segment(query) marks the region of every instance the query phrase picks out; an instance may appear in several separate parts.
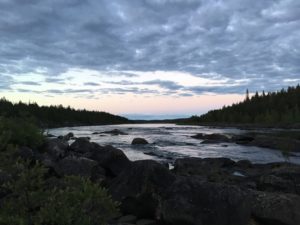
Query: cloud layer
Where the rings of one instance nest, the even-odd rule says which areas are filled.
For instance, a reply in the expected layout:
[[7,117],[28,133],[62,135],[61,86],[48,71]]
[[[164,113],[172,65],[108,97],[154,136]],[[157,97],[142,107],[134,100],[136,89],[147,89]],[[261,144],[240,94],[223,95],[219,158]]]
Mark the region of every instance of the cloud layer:
[[[254,0],[250,1],[238,0],[109,0],[0,0],[0,75],[1,79],[0,90],[10,90],[29,91],[28,87],[38,93],[55,94],[68,93],[72,94],[81,93],[93,94],[98,93],[128,93],[188,96],[210,92],[217,93],[244,93],[245,89],[258,90],[273,90],[300,82],[300,0]],[[172,75],[163,79],[152,78],[149,73],[154,71],[183,73],[200,79],[198,83],[186,85],[182,80],[174,81]],[[82,81],[82,86],[76,88],[71,82],[79,76],[87,76]],[[62,88],[47,87],[46,84],[60,84]],[[201,79],[207,79],[214,83],[201,82]],[[102,82],[113,86],[102,87]]]

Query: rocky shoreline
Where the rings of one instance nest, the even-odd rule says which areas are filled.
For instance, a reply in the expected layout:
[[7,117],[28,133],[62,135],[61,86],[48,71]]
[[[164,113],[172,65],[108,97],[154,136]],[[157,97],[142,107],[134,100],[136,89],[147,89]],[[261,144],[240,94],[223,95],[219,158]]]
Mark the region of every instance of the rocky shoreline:
[[232,134],[230,135],[220,134],[214,133],[216,134],[207,134],[199,133],[190,137],[195,139],[204,140],[200,143],[206,144],[225,143],[235,143],[241,145],[254,146],[279,150],[284,151],[287,153],[300,152],[300,140],[284,137],[278,137],[261,133],[247,133],[243,135],[236,135]]
[[[175,160],[174,169],[169,169],[168,165],[151,160],[130,161],[122,151],[111,146],[101,146],[92,142],[87,138],[74,138],[70,133],[62,138],[49,138],[37,151],[26,147],[19,148],[18,155],[24,159],[37,160],[43,163],[48,169],[48,177],[53,177],[52,182],[66,175],[77,175],[89,178],[94,182],[100,183],[108,189],[113,198],[121,203],[120,208],[122,215],[109,223],[112,225],[130,224],[149,225],[162,224],[189,225],[300,225],[300,166],[288,163],[253,164],[246,160],[236,162],[226,158],[184,158]],[[67,141],[71,138],[76,140],[70,145]]]

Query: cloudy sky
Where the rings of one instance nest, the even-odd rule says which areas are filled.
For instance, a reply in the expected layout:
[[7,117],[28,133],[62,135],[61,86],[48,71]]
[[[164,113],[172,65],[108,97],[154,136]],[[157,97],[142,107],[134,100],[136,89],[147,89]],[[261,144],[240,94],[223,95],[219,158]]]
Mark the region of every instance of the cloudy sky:
[[0,0],[0,95],[14,101],[35,101],[41,104],[57,104],[70,105],[76,108],[83,108],[101,110],[119,114],[189,115],[203,113],[210,109],[220,107],[243,99],[246,88],[251,91],[271,91],[300,83],[300,0],[294,0],[113,0]]

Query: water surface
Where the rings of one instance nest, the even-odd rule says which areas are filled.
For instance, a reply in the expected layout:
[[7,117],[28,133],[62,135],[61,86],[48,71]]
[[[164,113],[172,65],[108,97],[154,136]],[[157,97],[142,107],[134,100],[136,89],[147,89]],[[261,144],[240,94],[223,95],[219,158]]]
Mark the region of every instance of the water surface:
[[[199,126],[180,126],[172,124],[127,124],[125,125],[86,126],[76,127],[70,127],[51,129],[48,132],[55,135],[64,135],[72,131],[76,137],[90,137],[92,141],[102,145],[112,145],[122,150],[132,160],[150,159],[159,160],[173,161],[177,158],[188,157],[198,157],[202,158],[213,157],[225,157],[237,160],[247,159],[255,163],[263,163],[284,161],[286,160],[282,155],[280,151],[252,146],[244,146],[233,143],[201,144],[201,140],[194,139],[189,136],[199,133],[212,134],[212,133],[231,134],[242,134],[247,131],[235,128],[214,128]],[[150,144],[143,146],[135,146],[131,145],[131,141],[137,137],[145,138]],[[92,134],[95,132],[100,132],[109,131],[113,129],[119,129],[129,135],[119,135],[115,136],[108,134]],[[295,153],[289,160],[294,163],[300,164],[300,153]]]

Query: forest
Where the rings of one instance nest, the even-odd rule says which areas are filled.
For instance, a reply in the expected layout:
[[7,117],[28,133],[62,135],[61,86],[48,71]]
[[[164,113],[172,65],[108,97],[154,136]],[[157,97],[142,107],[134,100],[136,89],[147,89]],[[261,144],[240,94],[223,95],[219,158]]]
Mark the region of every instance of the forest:
[[70,107],[63,107],[62,105],[54,106],[40,106],[36,103],[22,103],[24,102],[13,103],[9,101],[4,98],[0,98],[0,117],[2,116],[8,118],[30,118],[42,128],[48,128],[69,126],[92,125],[98,125],[117,124],[128,123],[128,119],[120,116],[113,115],[109,113],[97,111],[77,110]]
[[286,89],[281,89],[280,91],[274,92],[265,93],[264,90],[260,95],[257,91],[251,98],[247,89],[244,101],[234,104],[230,106],[225,106],[221,109],[213,110],[203,115],[199,116],[194,116],[184,121],[184,123],[191,123],[195,124],[202,123],[229,123],[252,124],[289,124],[300,123],[300,88],[299,84],[295,87],[289,87]]

